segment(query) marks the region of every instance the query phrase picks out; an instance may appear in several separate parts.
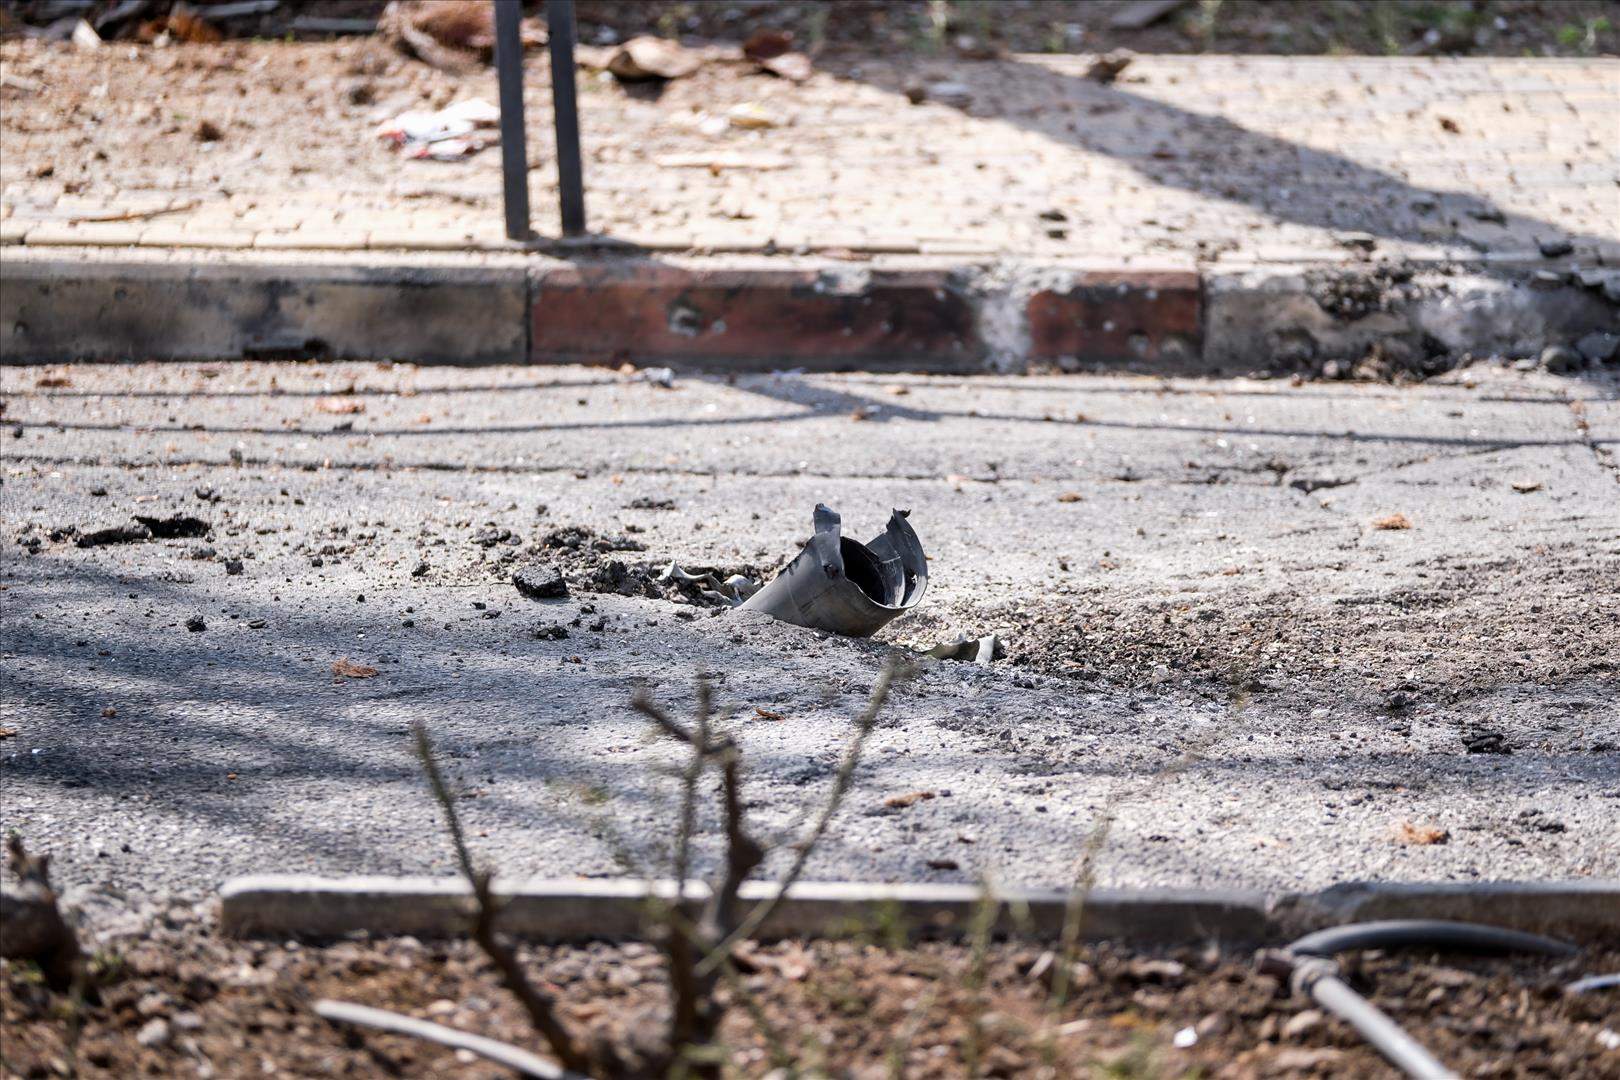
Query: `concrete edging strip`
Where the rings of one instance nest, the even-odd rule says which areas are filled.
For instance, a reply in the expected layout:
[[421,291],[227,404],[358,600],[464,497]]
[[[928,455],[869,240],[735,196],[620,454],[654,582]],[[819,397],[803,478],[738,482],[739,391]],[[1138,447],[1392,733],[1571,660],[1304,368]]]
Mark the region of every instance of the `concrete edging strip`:
[[[1620,881],[1553,883],[1343,883],[1315,893],[1291,894],[1272,903],[1260,892],[1179,889],[1095,890],[1086,899],[1082,925],[1085,938],[1146,943],[1208,941],[1248,942],[1279,941],[1310,928],[1352,921],[1394,918],[1456,919],[1579,939],[1620,937]],[[221,887],[223,933],[239,937],[306,935],[330,938],[361,931],[379,935],[454,936],[466,932],[468,890],[460,879],[363,877],[333,879],[275,874],[234,878]],[[949,934],[966,930],[982,892],[968,884],[807,882],[796,885],[759,933],[760,938],[842,936],[894,925]],[[517,936],[553,941],[641,937],[644,933],[643,902],[650,888],[665,899],[673,895],[674,883],[627,880],[539,880],[497,884],[497,892],[507,899],[502,928]],[[1068,895],[1063,890],[1000,890],[1002,928],[1051,937],[1062,927]],[[752,902],[773,894],[774,883],[749,882],[743,898]],[[686,896],[701,900],[707,887],[689,883]]]
[[[328,938],[362,930],[378,935],[453,936],[466,932],[468,888],[460,879],[363,877],[328,879],[297,875],[255,875],[231,879],[221,888],[223,933],[239,937],[305,935]],[[977,886],[961,884],[874,884],[855,882],[807,882],[796,885],[760,930],[759,938],[841,936],[898,922],[908,928],[948,932],[965,929],[982,894]],[[1084,911],[1085,935],[1095,939],[1152,940],[1260,940],[1267,927],[1263,894],[1232,891],[1158,890],[1095,890],[1087,899]],[[518,936],[557,941],[642,937],[648,882],[629,880],[539,880],[521,883],[497,883],[496,892],[506,899],[501,929]],[[1002,924],[1050,936],[1062,927],[1067,894],[1059,890],[1002,890]],[[774,893],[774,883],[748,882],[741,895],[750,902]],[[673,882],[652,884],[658,896],[673,896]],[[689,883],[687,897],[701,899],[707,888]]]

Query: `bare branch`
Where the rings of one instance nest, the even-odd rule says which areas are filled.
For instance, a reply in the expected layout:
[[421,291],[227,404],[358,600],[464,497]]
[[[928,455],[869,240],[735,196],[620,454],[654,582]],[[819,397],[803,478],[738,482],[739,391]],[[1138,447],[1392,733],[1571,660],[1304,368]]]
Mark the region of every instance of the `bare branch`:
[[[706,762],[706,756],[700,744],[692,747],[690,758],[682,778],[682,788],[673,872],[673,876],[678,890],[683,895],[690,867],[690,848],[695,823],[697,787]],[[707,742],[708,734],[707,730],[700,730],[699,736],[703,744]]]
[[[676,906],[654,898],[649,903],[650,916],[663,924],[665,934],[664,947],[669,960],[675,1019],[671,1029],[681,1037],[672,1041],[672,1048],[704,1043],[718,1025],[719,1015],[709,1007],[716,982],[714,975],[698,977],[695,973],[695,960],[711,946],[713,941]],[[715,973],[724,978],[753,1020],[776,1066],[792,1071],[795,1066],[793,1056],[757,1000],[746,987],[733,963],[728,958]],[[707,1034],[698,1024],[707,1018],[711,1029]]]
[[696,711],[700,729],[707,731],[712,714],[713,687],[709,676],[705,673],[700,672],[697,677],[695,690],[696,704]]
[[760,1003],[747,987],[730,958],[720,966],[720,971],[733,993],[743,1005],[766,1044],[766,1048],[776,1068],[784,1071],[790,1076],[796,1073],[796,1063],[794,1057],[769,1019]]
[[715,941],[728,937],[736,928],[738,908],[738,894],[742,885],[765,858],[765,849],[745,831],[743,822],[744,808],[740,788],[740,755],[734,747],[728,747],[722,754],[723,801],[727,842],[727,863],[725,876],[711,898],[707,928]]
[[759,902],[736,928],[728,931],[725,938],[700,962],[699,974],[711,973],[738,941],[754,933],[765,921],[785,897],[790,887],[799,880],[814,850],[825,834],[850,787],[864,747],[893,685],[909,675],[897,658],[891,656],[882,669],[874,685],[867,705],[856,721],[854,733],[821,813],[807,836],[799,845],[795,859],[774,894]]
[[589,1062],[555,1012],[553,998],[532,986],[510,946],[497,935],[495,923],[501,907],[491,892],[489,872],[477,873],[472,883],[478,910],[474,927],[474,939],[496,965],[508,990],[519,1000],[537,1031],[543,1035],[565,1067],[582,1072],[589,1070]]
[[[716,710],[711,683],[701,675],[696,688],[696,730],[673,719],[641,688],[632,697],[632,707],[653,722],[662,732],[684,742],[692,752],[682,776],[682,798],[675,852],[675,880],[679,892],[670,903],[649,899],[649,912],[664,925],[662,947],[667,959],[672,1001],[669,1040],[670,1065],[682,1065],[677,1054],[713,1044],[725,1009],[715,995],[722,976],[738,988],[737,998],[751,1013],[778,1060],[789,1059],[760,1009],[730,965],[730,948],[764,921],[789,885],[801,875],[813,849],[826,832],[850,786],[866,740],[894,682],[903,675],[901,667],[892,657],[879,674],[869,703],[856,722],[856,732],[842,762],[826,806],[803,843],[777,897],[761,902],[742,920],[739,890],[765,859],[766,849],[746,830],[740,749],[723,727],[735,712],[730,707]],[[711,763],[721,774],[721,808],[727,845],[725,863],[719,883],[712,885],[702,918],[694,924],[683,907],[696,819],[697,786]],[[704,1077],[721,1075],[719,1061],[684,1061],[685,1069]]]
[[633,709],[652,720],[663,731],[681,741],[701,748],[702,744],[694,741],[694,734],[669,716],[652,699],[648,691],[643,687],[638,687],[632,696],[631,705]]
[[463,876],[470,882],[474,881],[476,874],[455,805],[454,798],[438,766],[426,726],[420,720],[412,724],[414,749],[428,779],[434,796],[445,813],[447,824]]
[[349,1024],[417,1038],[455,1049],[465,1049],[526,1076],[544,1080],[587,1080],[584,1076],[567,1070],[515,1046],[386,1010],[321,998],[312,1005],[316,1014],[333,1023]]
[[7,840],[8,862],[19,883],[17,891],[0,889],[0,957],[30,959],[37,962],[49,988],[58,993],[85,988],[87,977],[86,966],[73,925],[63,917],[49,875],[50,855],[35,855],[28,853],[19,834],[13,830]]
[[463,873],[472,889],[476,907],[473,929],[474,938],[498,969],[507,988],[523,1006],[536,1030],[545,1038],[565,1068],[581,1073],[589,1071],[589,1062],[570,1033],[555,1014],[553,999],[533,987],[511,949],[497,934],[496,923],[501,908],[491,890],[491,875],[474,867],[455,805],[454,797],[438,767],[426,726],[418,721],[413,727],[415,747],[436,798],[443,809]]
[[672,1053],[679,1048],[703,1041],[701,1034],[705,1027],[706,1015],[712,1007],[713,979],[699,979],[695,974],[695,964],[703,945],[679,908],[679,896],[664,911],[663,949],[666,955],[671,988],[671,1010],[669,1048]]

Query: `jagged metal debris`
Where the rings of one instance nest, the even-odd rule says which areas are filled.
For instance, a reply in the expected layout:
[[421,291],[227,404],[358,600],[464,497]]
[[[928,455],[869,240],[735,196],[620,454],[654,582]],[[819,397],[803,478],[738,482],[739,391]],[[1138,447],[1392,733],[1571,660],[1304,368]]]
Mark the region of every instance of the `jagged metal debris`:
[[740,607],[759,611],[789,623],[859,637],[870,636],[893,619],[917,605],[927,588],[927,568],[922,546],[907,519],[909,511],[894,510],[884,532],[865,545],[841,536],[841,516],[824,504],[817,504],[814,514],[815,535],[788,566]]
[[989,667],[994,660],[1004,658],[1006,654],[1005,646],[997,635],[992,634],[977,638],[964,637],[937,645],[927,651],[926,655],[937,659],[970,662]]
[[695,592],[698,597],[717,606],[725,605],[738,606],[760,589],[759,584],[745,574],[734,574],[722,579],[716,571],[704,569],[697,573],[689,572],[672,560],[656,579],[661,583],[672,584],[689,593]]

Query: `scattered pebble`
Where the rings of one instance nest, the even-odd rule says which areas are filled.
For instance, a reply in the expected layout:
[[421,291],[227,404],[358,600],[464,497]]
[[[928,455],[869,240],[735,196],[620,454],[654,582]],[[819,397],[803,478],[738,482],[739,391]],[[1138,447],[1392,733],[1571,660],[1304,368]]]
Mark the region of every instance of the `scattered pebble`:
[[1585,365],[1585,357],[1574,347],[1563,344],[1555,344],[1543,349],[1539,357],[1539,366],[1550,373],[1557,374],[1566,374],[1582,370]]
[[1512,750],[1503,733],[1488,728],[1476,727],[1464,733],[1462,739],[1466,752],[1471,753],[1510,754]]
[[172,1033],[168,1022],[161,1018],[154,1018],[142,1026],[139,1030],[136,1037],[137,1041],[141,1046],[149,1048],[160,1048],[168,1045],[172,1037]]

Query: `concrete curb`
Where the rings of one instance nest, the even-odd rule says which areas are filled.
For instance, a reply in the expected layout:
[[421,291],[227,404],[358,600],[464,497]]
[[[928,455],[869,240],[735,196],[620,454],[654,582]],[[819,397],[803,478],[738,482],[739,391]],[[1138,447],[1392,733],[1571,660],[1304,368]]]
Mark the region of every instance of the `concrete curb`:
[[1620,939],[1620,881],[1579,881],[1543,883],[1493,883],[1485,886],[1450,883],[1392,883],[1344,882],[1317,893],[1283,897],[1273,908],[1272,919],[1281,926],[1298,926],[1302,932],[1316,926],[1389,919],[1433,918],[1488,924],[1552,936],[1578,939]]
[[520,269],[283,264],[239,265],[75,262],[47,260],[0,263],[0,352],[7,362],[60,362],[78,359],[241,359],[316,356],[388,358],[455,363],[522,362],[526,356],[527,275]]
[[437,261],[354,263],[248,260],[211,263],[76,259],[57,248],[49,258],[7,258],[0,266],[0,355],[8,363],[149,359],[358,358],[437,363],[637,363],[725,369],[901,370],[952,373],[1019,370],[1033,364],[1185,374],[1228,374],[1275,370],[1348,375],[1360,363],[1417,371],[1437,355],[1536,356],[1547,344],[1583,345],[1589,363],[1620,359],[1620,269],[1566,267],[1544,261],[1486,263],[1474,268],[1383,264],[1263,265],[1211,273],[1182,268],[881,259],[866,263],[745,257],[661,260],[642,253],[465,267]]
[[[1083,937],[1138,942],[1275,942],[1319,926],[1377,918],[1450,918],[1580,938],[1620,938],[1620,881],[1558,884],[1512,883],[1481,885],[1344,883],[1319,893],[1285,896],[1272,905],[1258,892],[1163,889],[1093,891],[1084,904]],[[257,875],[232,879],[221,888],[221,932],[233,937],[336,937],[361,930],[377,935],[456,936],[465,932],[469,891],[459,879],[362,877],[329,879],[298,875]],[[973,885],[834,883],[797,884],[761,929],[759,938],[841,936],[895,926],[950,935],[966,931],[982,892]],[[644,902],[649,886],[637,880],[541,880],[497,884],[497,892],[508,898],[502,928],[516,936],[553,941],[640,937],[645,933]],[[1051,938],[1062,928],[1068,894],[1060,890],[1002,890],[1001,928]],[[754,902],[775,892],[773,883],[751,882],[744,887],[743,898]],[[675,895],[672,881],[651,886],[664,899]],[[689,883],[687,898],[702,899],[707,887]]]

